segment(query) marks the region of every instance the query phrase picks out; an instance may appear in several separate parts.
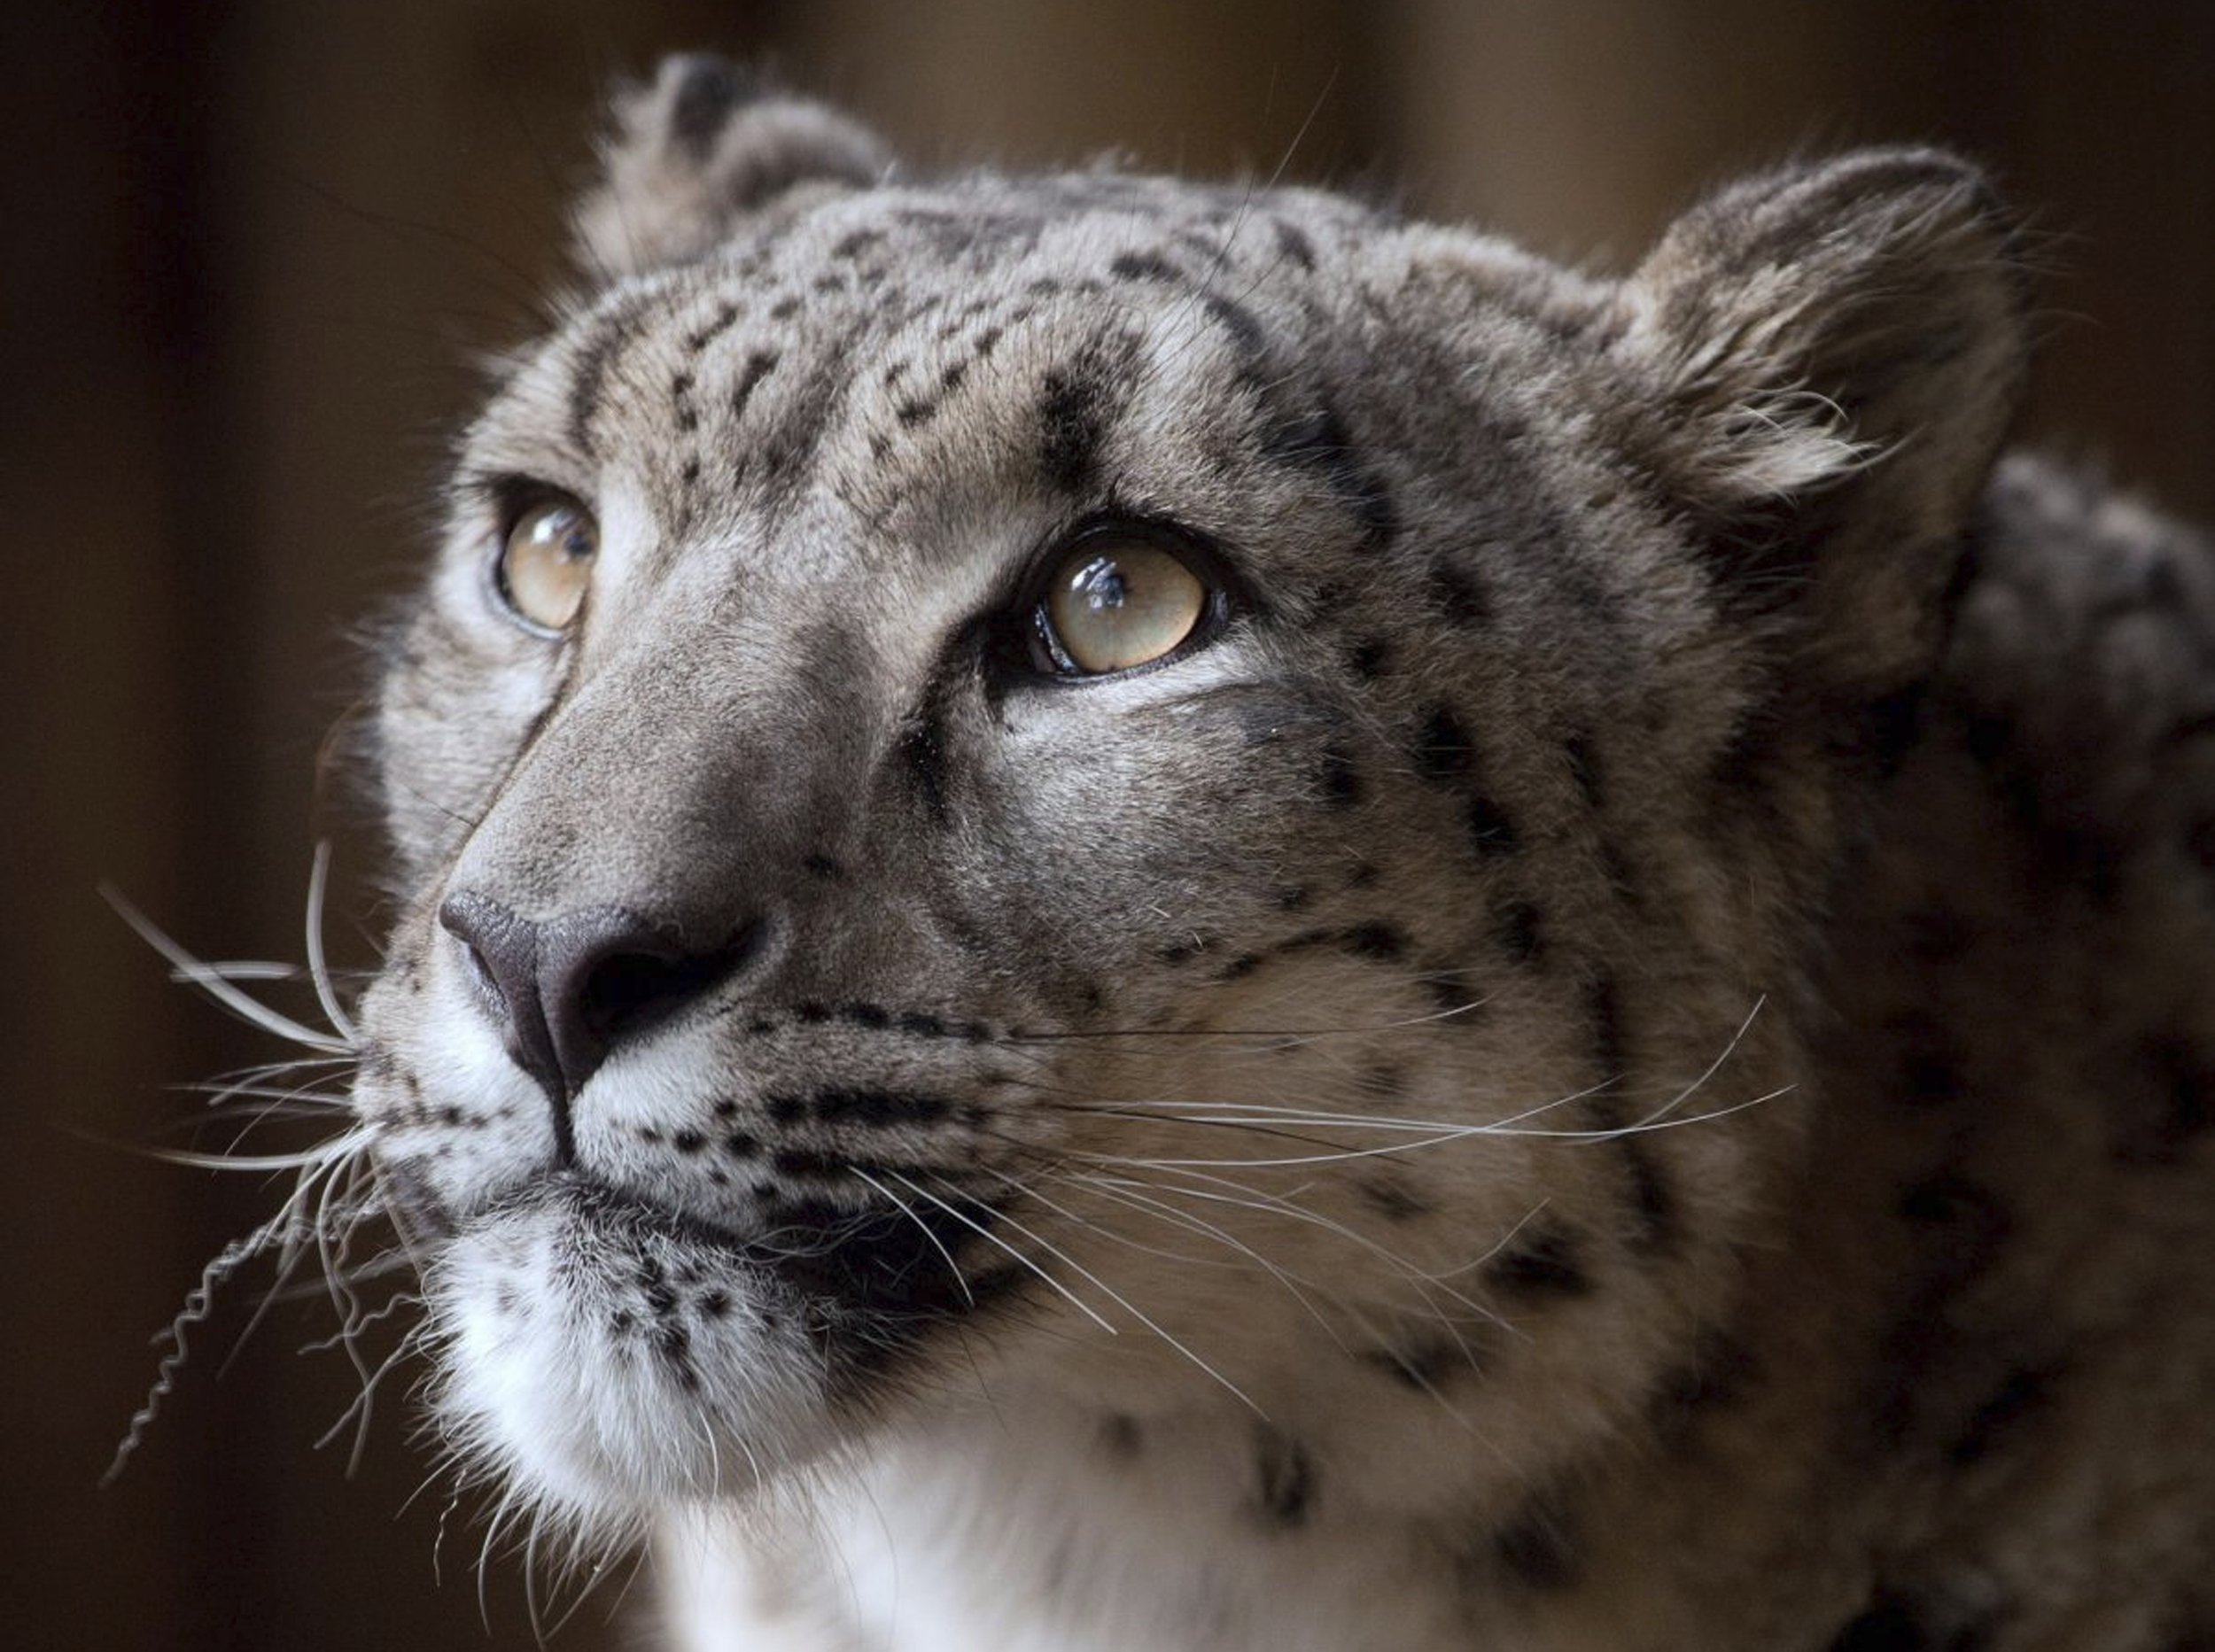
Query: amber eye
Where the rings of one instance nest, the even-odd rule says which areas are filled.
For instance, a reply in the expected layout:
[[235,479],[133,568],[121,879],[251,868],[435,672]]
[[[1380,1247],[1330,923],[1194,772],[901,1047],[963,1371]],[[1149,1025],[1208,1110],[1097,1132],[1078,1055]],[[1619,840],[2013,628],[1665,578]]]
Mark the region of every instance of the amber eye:
[[1209,613],[1214,593],[1190,565],[1172,551],[1135,532],[1106,531],[1087,535],[1056,563],[1036,615],[1040,641],[1051,667],[1061,675],[1099,675],[1124,671],[1155,661],[1173,652],[1198,630]]
[[555,496],[525,508],[508,529],[496,567],[496,580],[501,597],[512,612],[532,627],[554,634],[563,631],[574,621],[586,594],[597,547],[597,524],[590,512],[574,500]]

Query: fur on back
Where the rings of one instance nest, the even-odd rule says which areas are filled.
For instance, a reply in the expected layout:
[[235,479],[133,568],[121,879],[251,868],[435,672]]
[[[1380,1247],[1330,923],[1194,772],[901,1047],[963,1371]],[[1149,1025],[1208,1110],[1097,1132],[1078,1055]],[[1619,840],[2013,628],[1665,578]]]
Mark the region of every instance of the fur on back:
[[[439,1424],[466,1470],[594,1543],[654,1532],[672,1631],[694,1647],[903,1648],[2179,1648],[2210,1638],[2211,1367],[2215,563],[2191,532],[2029,459],[1999,457],[2027,359],[2017,223],[1967,163],[1925,149],[1877,150],[1753,178],[1696,206],[1622,279],[1576,275],[1468,229],[1410,222],[1335,195],[1084,173],[911,180],[843,116],[688,58],[628,99],[579,226],[589,280],[552,336],[517,356],[460,449],[445,546],[387,654],[377,763],[403,899],[361,1016],[356,1105],[388,1204],[423,1257]],[[1114,610],[1142,567],[1201,593],[1191,631],[1137,664],[1072,669],[1053,581]],[[573,616],[532,609],[517,534],[560,522]]]

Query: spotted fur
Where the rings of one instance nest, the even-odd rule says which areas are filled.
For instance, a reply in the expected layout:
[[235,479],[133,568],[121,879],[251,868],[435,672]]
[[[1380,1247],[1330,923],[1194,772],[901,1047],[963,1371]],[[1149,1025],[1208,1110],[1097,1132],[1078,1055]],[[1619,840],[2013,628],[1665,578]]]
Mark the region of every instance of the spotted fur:
[[[687,58],[626,102],[581,231],[591,280],[553,336],[517,360],[462,446],[445,551],[390,649],[377,728],[402,904],[361,1015],[357,1109],[424,1270],[439,1423],[467,1467],[594,1535],[655,1530],[672,1632],[696,1648],[2174,1648],[2210,1632],[2215,1110],[2215,562],[2190,531],[2001,446],[2026,361],[2025,286],[2017,224],[1968,164],[1930,150],[1878,150],[1753,178],[1693,208],[1624,279],[1580,277],[1467,230],[1410,222],[1335,195],[1087,173],[911,181],[843,117]],[[1223,624],[1155,669],[1052,680],[1022,647],[1039,559],[1102,517],[1153,523],[1206,548]],[[503,615],[487,572],[516,492],[552,488],[597,512],[601,548],[580,623],[551,640]]]

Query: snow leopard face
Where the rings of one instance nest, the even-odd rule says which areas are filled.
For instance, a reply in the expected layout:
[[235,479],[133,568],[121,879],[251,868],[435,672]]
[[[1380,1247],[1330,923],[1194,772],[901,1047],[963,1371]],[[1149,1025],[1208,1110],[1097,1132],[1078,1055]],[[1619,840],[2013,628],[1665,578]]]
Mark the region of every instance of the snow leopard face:
[[1643,1402],[1729,1275],[1724,1257],[1801,1128],[1793,1086],[1808,931],[1903,698],[1932,655],[1954,537],[1997,443],[2022,354],[2009,234],[1970,173],[1943,156],[1891,151],[1754,181],[1694,212],[1622,283],[1582,279],[1468,232],[1408,223],[1332,195],[1085,175],[906,182],[841,118],[684,58],[631,102],[582,226],[598,286],[510,370],[461,448],[444,549],[387,655],[377,762],[406,901],[363,1012],[357,1106],[425,1268],[445,1422],[462,1447],[549,1509],[599,1520],[749,1488],[965,1405],[1044,1392],[1112,1420],[1216,1403],[1280,1419],[1315,1407],[1455,1408],[1496,1440],[1503,1474],[1528,1474]]

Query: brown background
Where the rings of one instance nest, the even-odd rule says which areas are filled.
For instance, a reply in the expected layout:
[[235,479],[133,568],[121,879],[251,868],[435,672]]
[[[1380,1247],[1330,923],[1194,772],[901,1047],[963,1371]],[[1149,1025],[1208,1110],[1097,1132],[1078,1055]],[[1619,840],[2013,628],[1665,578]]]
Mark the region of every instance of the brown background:
[[[576,0],[259,0],[230,6],[158,4],[8,9],[1,468],[6,529],[0,628],[6,764],[0,878],[0,1194],[6,1565],[0,1642],[13,1647],[418,1648],[481,1646],[473,1508],[455,1512],[433,1578],[444,1482],[398,1511],[427,1472],[395,1374],[351,1481],[345,1443],[313,1449],[355,1390],[342,1357],[293,1352],[332,1325],[314,1304],[280,1307],[218,1378],[251,1310],[253,1283],[221,1309],[146,1447],[114,1489],[94,1485],[153,1367],[144,1338],[175,1311],[204,1259],[272,1208],[274,1185],[157,1164],[132,1148],[189,1140],[194,1098],[167,1086],[283,1053],[191,1001],[95,896],[105,877],[207,956],[298,958],[299,903],[313,841],[338,830],[347,883],[332,920],[333,949],[359,962],[377,927],[368,846],[316,772],[320,738],[359,686],[346,630],[417,555],[442,440],[470,398],[472,351],[520,336],[558,267],[559,200],[582,165],[587,118],[610,79],[672,47],[709,45],[758,58],[866,112],[921,161],[1076,159],[1112,145],[1147,165],[1364,181],[1434,214],[1478,216],[1551,252],[1624,261],[1699,184],[1791,151],[1876,137],[1942,138],[1986,156],[2054,240],[2048,350],[2028,430],[2205,516],[2215,501],[2215,5],[2085,6],[2061,0],[1524,4],[1035,4],[1020,0],[635,3],[602,14]],[[514,1563],[495,1563],[486,1594],[492,1644],[532,1645]],[[595,1602],[557,1645],[611,1643]]]

